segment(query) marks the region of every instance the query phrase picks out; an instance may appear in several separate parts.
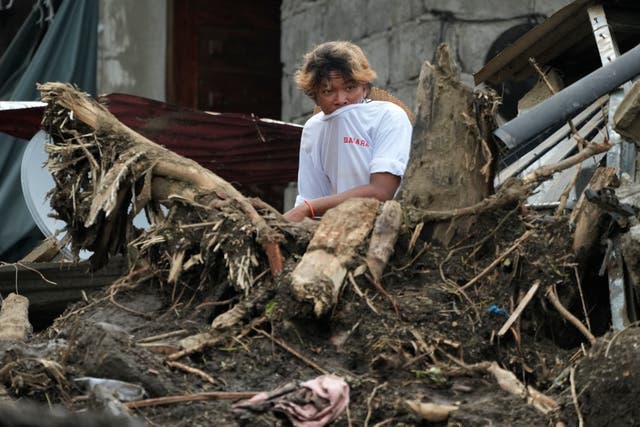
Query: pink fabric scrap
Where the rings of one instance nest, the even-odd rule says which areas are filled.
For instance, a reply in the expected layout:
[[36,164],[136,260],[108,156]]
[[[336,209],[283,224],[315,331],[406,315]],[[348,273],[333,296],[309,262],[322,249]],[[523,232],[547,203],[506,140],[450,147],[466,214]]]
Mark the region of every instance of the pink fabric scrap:
[[[324,375],[302,383],[293,391],[277,397],[272,402],[274,410],[284,413],[295,427],[323,427],[337,419],[344,411],[349,403],[349,387],[345,380],[335,375]],[[269,398],[269,393],[259,393],[250,399],[236,404],[235,408],[247,408],[265,403]]]

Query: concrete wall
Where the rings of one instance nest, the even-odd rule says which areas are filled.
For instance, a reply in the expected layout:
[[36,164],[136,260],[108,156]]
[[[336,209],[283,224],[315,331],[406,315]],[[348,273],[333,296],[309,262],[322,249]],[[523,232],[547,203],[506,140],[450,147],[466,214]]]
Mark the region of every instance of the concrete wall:
[[166,88],[167,0],[100,0],[100,12],[98,48],[98,93],[120,92],[138,95],[162,101],[166,100]]
[[446,42],[454,52],[465,81],[472,85],[472,75],[484,65],[487,52],[498,36],[511,27],[533,20],[539,22],[571,1],[568,0],[360,0],[283,0],[281,10],[282,25],[281,44],[281,60],[283,64],[282,99],[282,119],[288,121],[303,122],[313,109],[313,103],[294,86],[293,75],[305,53],[319,43],[336,39],[350,40],[361,46],[378,74],[375,85],[386,89],[413,109],[418,76],[423,61],[433,61],[436,48],[441,42]]

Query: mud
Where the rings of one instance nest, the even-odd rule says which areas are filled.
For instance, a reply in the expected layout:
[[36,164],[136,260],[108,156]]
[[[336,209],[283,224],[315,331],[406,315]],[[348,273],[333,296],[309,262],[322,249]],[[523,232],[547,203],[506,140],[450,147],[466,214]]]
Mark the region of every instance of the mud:
[[[634,399],[638,395],[640,368],[636,354],[640,336],[635,327],[616,334],[605,333],[591,349],[586,339],[553,308],[544,295],[546,287],[555,285],[561,300],[579,319],[584,317],[570,244],[570,229],[565,220],[516,209],[491,213],[479,219],[466,237],[445,249],[420,240],[410,248],[411,230],[404,230],[381,283],[399,306],[400,318],[391,305],[362,275],[346,283],[335,308],[328,316],[315,320],[309,308],[291,299],[285,279],[263,279],[256,285],[264,288],[265,300],[245,316],[242,328],[227,334],[222,341],[178,361],[209,375],[213,382],[195,373],[169,367],[166,355],[178,349],[178,340],[209,329],[212,320],[235,303],[236,298],[218,305],[220,282],[185,290],[185,295],[178,303],[173,297],[177,290],[149,281],[128,289],[108,290],[70,308],[47,328],[22,345],[0,345],[0,378],[15,406],[23,403],[59,406],[93,420],[114,408],[94,393],[86,391],[75,379],[86,376],[119,380],[143,386],[146,398],[216,391],[268,391],[293,380],[308,380],[326,371],[344,378],[350,386],[350,409],[335,422],[334,426],[465,426],[504,425],[515,426],[580,425],[576,401],[585,425],[637,425],[640,414]],[[136,422],[149,425],[190,426],[287,425],[285,420],[269,412],[241,420],[231,411],[232,400],[191,401],[126,410]],[[492,377],[470,368],[474,364],[493,360],[560,404],[557,411],[544,415],[523,398],[503,391]],[[582,294],[594,330],[608,331],[609,322],[600,293],[590,289],[603,283],[581,280]],[[407,408],[406,399],[458,405],[446,422],[429,423]],[[536,281],[541,287],[510,331],[500,338],[497,334],[519,299]],[[533,232],[512,254],[470,286],[460,291],[529,229]],[[56,370],[43,368],[42,359],[56,362]],[[123,425],[108,420],[99,425]]]

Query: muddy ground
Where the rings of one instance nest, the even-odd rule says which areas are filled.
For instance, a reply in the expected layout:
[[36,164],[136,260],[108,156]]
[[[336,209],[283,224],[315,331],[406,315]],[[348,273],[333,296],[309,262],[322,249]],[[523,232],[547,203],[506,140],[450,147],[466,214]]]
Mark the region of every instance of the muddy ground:
[[[119,403],[89,393],[76,379],[83,377],[114,379],[143,386],[146,398],[218,391],[267,391],[292,381],[305,381],[328,371],[345,379],[350,386],[350,405],[334,426],[485,426],[610,425],[638,425],[640,410],[635,402],[640,386],[640,361],[636,356],[640,335],[635,327],[611,334],[607,282],[598,276],[596,260],[576,279],[576,265],[571,254],[571,230],[566,219],[516,208],[479,217],[467,236],[446,249],[428,243],[424,238],[411,245],[412,230],[404,230],[381,283],[399,306],[399,317],[390,303],[361,276],[346,284],[331,315],[315,320],[308,307],[291,299],[285,279],[260,279],[255,286],[265,287],[264,298],[243,321],[243,326],[218,343],[177,361],[201,373],[168,367],[166,355],[177,350],[178,339],[208,330],[212,320],[238,301],[235,295],[217,295],[215,282],[205,289],[185,290],[177,302],[176,290],[150,282],[88,296],[88,300],[73,305],[50,326],[34,335],[26,344],[4,344],[0,349],[0,378],[16,406],[27,403],[61,407],[78,415],[59,425],[124,425],[122,418],[97,417],[103,411],[126,411]],[[189,426],[288,425],[283,418],[270,412],[237,414],[232,411],[233,399],[177,402],[128,410],[130,425]],[[504,392],[490,375],[471,368],[474,364],[493,360],[557,402],[559,408],[545,415],[520,396]],[[555,286],[562,303],[583,321],[588,311],[590,328],[599,338],[594,346],[561,316],[544,295],[548,286]],[[428,422],[409,409],[406,400],[453,404],[458,407],[445,421]],[[45,411],[29,424],[24,416],[37,413],[33,406],[16,412],[5,406],[1,411],[5,425],[54,425],[57,418]],[[498,333],[520,298],[535,282],[541,286],[511,330],[499,338]],[[534,233],[494,268],[464,291],[460,290],[513,245],[528,229]],[[296,262],[293,254],[286,252],[288,269]]]

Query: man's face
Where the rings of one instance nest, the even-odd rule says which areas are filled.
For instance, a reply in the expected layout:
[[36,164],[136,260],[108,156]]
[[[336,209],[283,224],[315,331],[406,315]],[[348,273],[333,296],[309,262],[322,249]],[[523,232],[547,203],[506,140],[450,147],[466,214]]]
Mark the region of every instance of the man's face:
[[365,85],[352,80],[345,80],[340,72],[334,71],[329,73],[328,78],[322,81],[315,98],[316,103],[325,114],[330,114],[343,106],[356,103],[360,103],[365,98],[366,92]]

